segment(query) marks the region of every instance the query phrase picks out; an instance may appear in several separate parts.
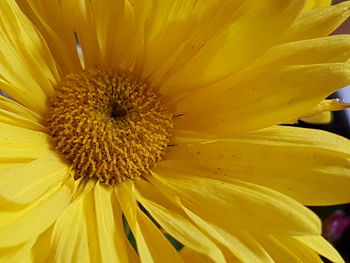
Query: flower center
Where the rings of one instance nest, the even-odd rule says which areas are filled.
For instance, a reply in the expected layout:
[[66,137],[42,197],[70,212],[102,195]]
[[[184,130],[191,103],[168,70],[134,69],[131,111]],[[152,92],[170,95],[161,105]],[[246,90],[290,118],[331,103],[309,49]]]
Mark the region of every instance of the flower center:
[[148,89],[146,84],[134,78],[130,72],[119,70],[103,70],[93,69],[77,74],[68,75],[56,89],[56,95],[52,100],[47,119],[47,126],[56,143],[56,149],[72,164],[75,178],[95,179],[106,184],[112,184],[147,174],[149,170],[156,162],[160,161],[168,142],[173,123],[172,116],[160,102],[156,94]]

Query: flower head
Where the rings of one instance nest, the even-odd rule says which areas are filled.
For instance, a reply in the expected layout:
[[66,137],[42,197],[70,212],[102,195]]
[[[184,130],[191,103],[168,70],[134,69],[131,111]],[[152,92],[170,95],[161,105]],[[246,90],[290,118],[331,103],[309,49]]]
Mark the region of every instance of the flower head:
[[[350,83],[350,36],[327,36],[350,15],[350,2],[330,7],[330,1],[278,0],[149,1],[139,0],[1,0],[0,5],[0,88],[14,99],[0,98],[0,262],[145,262],[320,262],[320,254],[335,262],[343,261],[331,245],[321,237],[320,219],[303,205],[328,205],[349,202],[350,143],[347,139],[322,131],[280,126],[308,116],[349,106],[336,101],[324,100],[329,94]],[[164,232],[185,246],[178,252],[167,239]],[[133,247],[124,233],[128,226],[137,244]]]

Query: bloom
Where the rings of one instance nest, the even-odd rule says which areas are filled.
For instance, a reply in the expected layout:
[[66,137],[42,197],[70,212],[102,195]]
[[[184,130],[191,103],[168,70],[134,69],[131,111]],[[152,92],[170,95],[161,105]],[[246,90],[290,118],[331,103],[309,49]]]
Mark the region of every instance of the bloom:
[[[323,131],[277,126],[315,113],[342,107],[338,102],[322,100],[329,94],[350,83],[350,36],[327,36],[350,15],[349,2],[330,7],[328,1],[277,0],[213,1],[160,1],[108,0],[102,1],[34,0],[2,0],[0,4],[0,87],[16,101],[1,97],[0,187],[1,191],[0,236],[0,260],[6,262],[139,262],[205,262],[321,262],[318,253],[335,262],[343,262],[336,251],[320,236],[321,228],[319,219],[303,205],[327,205],[349,202],[349,165],[350,143],[346,139]],[[124,222],[128,223],[137,243],[137,254],[124,235]],[[186,246],[180,253],[165,239],[163,230]],[[79,56],[77,46],[81,46],[83,57]],[[160,225],[160,230],[148,214]]]

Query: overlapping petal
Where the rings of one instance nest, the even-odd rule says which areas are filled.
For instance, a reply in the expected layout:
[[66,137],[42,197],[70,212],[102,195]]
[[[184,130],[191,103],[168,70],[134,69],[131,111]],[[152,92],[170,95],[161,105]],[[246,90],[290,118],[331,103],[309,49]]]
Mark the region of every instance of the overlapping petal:
[[53,87],[57,82],[59,78],[55,62],[51,55],[46,43],[32,23],[20,10],[15,1],[1,1],[0,6],[0,44],[1,48],[0,57],[0,88],[24,105],[40,114],[45,112],[47,105],[47,96],[53,95]]
[[136,240],[140,258],[142,263],[150,263],[171,262],[169,263],[178,262],[183,262],[176,250],[154,224],[137,206],[136,200],[131,190],[131,186],[126,183],[116,185],[116,190],[119,201],[124,214]]
[[126,246],[126,240],[122,223],[122,216],[121,211],[115,199],[114,191],[101,185],[97,184],[94,189],[75,201],[58,219],[53,228],[52,238],[54,253],[54,260],[61,262],[73,262],[77,261],[90,262],[128,262],[128,254]]
[[[217,139],[180,137],[174,138],[173,142],[176,146],[169,149],[165,159],[178,161],[174,163],[164,164],[170,168],[175,167],[179,170],[186,171],[193,169],[199,175],[208,176],[222,180],[238,179],[263,185],[284,193],[307,205],[328,205],[349,202],[350,198],[349,190],[350,182],[349,170],[350,166],[350,144],[347,139],[327,132],[317,130],[277,126],[256,132],[225,139]],[[191,160],[191,165],[186,165],[187,160]],[[208,171],[201,172],[202,166]]]
[[0,222],[0,234],[3,238],[0,239],[0,247],[7,247],[14,246],[37,237],[41,233],[56,221],[56,220],[67,207],[71,201],[74,188],[73,178],[69,178],[50,189],[32,203],[24,205],[17,205],[14,203],[7,200],[0,200],[0,204],[2,208],[0,214],[1,221]]
[[281,37],[280,42],[287,42],[306,39],[310,39],[329,35],[331,33],[343,23],[350,15],[350,1],[343,1],[345,2],[327,7],[313,9],[302,13],[295,21],[289,30]]
[[[152,176],[148,178],[163,194],[176,201],[178,198],[178,203],[207,222],[216,225],[226,231],[235,233],[237,224],[244,229],[258,232],[261,231],[272,233],[281,233],[299,235],[303,233],[312,233],[319,234],[320,230],[320,223],[316,215],[300,204],[284,195],[266,188],[236,180],[229,183],[224,181],[216,180],[209,178],[200,177],[193,173],[177,172],[176,169],[162,168],[159,164]],[[240,213],[232,213],[235,211],[240,211]],[[263,215],[260,211],[264,211]],[[293,217],[289,216],[293,213]],[[255,218],[259,218],[258,222]]]
[[[226,262],[222,253],[218,247],[184,216],[176,210],[175,211],[170,208],[157,203],[157,200],[166,198],[165,196],[161,196],[155,199],[156,200],[151,199],[149,195],[150,191],[156,192],[156,190],[145,182],[140,181],[136,186],[137,191],[136,193],[137,198],[157,222],[163,227],[165,231],[171,235],[183,244],[200,253],[205,254],[215,262]],[[154,196],[153,192],[152,196]]]

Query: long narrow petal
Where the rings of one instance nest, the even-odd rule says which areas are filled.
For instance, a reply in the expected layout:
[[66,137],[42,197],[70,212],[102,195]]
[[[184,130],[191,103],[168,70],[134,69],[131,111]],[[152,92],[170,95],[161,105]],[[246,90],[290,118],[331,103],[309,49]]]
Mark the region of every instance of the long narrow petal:
[[[186,208],[205,220],[219,227],[228,232],[234,232],[236,227],[238,226],[247,231],[255,231],[259,232],[262,229],[271,233],[285,233],[299,235],[303,233],[320,233],[320,222],[316,215],[299,203],[279,193],[266,188],[255,185],[242,182],[237,180],[231,183],[207,178],[163,168],[159,166],[154,172],[163,176],[154,175],[148,178],[161,192],[174,200],[178,199],[182,206]],[[240,213],[234,213],[234,211],[240,211]]]
[[[341,35],[337,36],[325,37],[315,39],[298,41],[278,45],[273,47],[258,59],[250,64],[244,71],[231,77],[226,80],[205,89],[201,89],[185,94],[180,98],[167,99],[168,106],[174,110],[178,114],[184,114],[209,103],[214,99],[227,90],[232,90],[235,94],[237,98],[243,98],[249,96],[254,95],[253,90],[244,90],[239,83],[254,78],[259,72],[266,75],[270,70],[275,71],[279,68],[301,65],[301,66],[318,64],[337,63],[342,63],[348,61],[350,57],[350,38],[346,35]],[[260,84],[256,82],[259,89],[266,89],[258,86]],[[233,99],[232,103],[236,103]],[[322,75],[317,76],[322,78]]]
[[179,160],[175,163],[168,165],[184,171],[191,169],[186,164],[190,159],[194,170],[196,165],[206,167],[210,173],[202,173],[198,170],[197,175],[208,176],[222,180],[238,179],[266,186],[283,193],[307,205],[328,205],[349,202],[350,198],[349,190],[350,182],[349,170],[350,166],[350,141],[344,138],[324,131],[309,129],[276,126],[253,133],[236,137],[231,139],[211,140],[206,139],[174,138],[173,143],[178,146],[169,149],[165,158],[169,160]]
[[[138,59],[136,63],[136,71],[142,71],[142,76],[150,80],[153,86],[157,86],[160,80],[164,81],[180,70],[196,56],[211,41],[217,36],[225,32],[233,21],[238,8],[242,5],[243,1],[213,0],[209,2],[205,1],[182,0],[178,1],[165,0],[163,1],[154,1],[150,6],[147,15],[149,18],[145,24],[146,28],[144,38],[143,52]],[[209,57],[215,54],[208,54]]]
[[0,170],[0,190],[1,188],[0,196],[9,201],[19,204],[30,204],[50,189],[56,186],[61,181],[69,176],[70,166],[54,152],[52,152],[37,159],[27,164],[17,166],[6,169]]
[[0,160],[14,163],[19,162],[27,162],[35,159],[39,157],[43,154],[51,151],[50,137],[46,134],[38,131],[34,131],[27,129],[3,123],[0,123],[0,138],[2,138],[2,141],[0,145]]
[[180,250],[180,254],[181,256],[184,260],[184,262],[199,263],[211,263],[213,262],[210,258],[191,249],[187,247],[185,247]]
[[286,31],[299,13],[303,7],[304,1],[300,1],[290,0],[286,1],[264,0],[257,1],[253,0],[247,0],[242,3],[232,18],[230,26],[223,32],[206,43],[194,57],[175,74],[172,74],[168,79],[164,80],[159,90],[162,95],[167,96],[175,97],[192,89],[200,88],[229,76],[245,67],[252,61],[271,47],[282,32]]
[[252,63],[250,71],[261,70],[265,67],[284,65],[308,65],[313,64],[346,62],[350,57],[350,35],[335,35],[333,36],[322,37],[313,39],[302,40],[280,44],[275,46],[269,50],[256,61]]
[[53,262],[52,255],[52,245],[50,241],[52,232],[53,226],[52,226],[38,236],[34,245],[31,250],[31,258],[32,260],[27,262],[35,263]]
[[344,261],[336,249],[321,236],[299,236],[294,238],[312,249],[316,252],[330,260],[335,263],[344,263]]
[[[297,65],[270,67],[251,76],[246,75],[242,80],[232,79],[228,79],[211,87],[208,94],[197,94],[182,101],[177,105],[179,113],[183,114],[182,118],[177,118],[175,124],[176,128],[194,130],[216,134],[229,134],[253,130],[266,127],[299,117],[309,109],[316,105],[331,93],[342,87],[350,83],[350,66],[346,63],[331,63],[332,64]],[[192,103],[202,105],[193,111],[185,112],[180,112],[181,108]],[[220,89],[227,89],[221,94],[210,98],[211,92],[216,88]]]
[[42,232],[55,222],[55,221],[69,204],[73,194],[73,187],[74,185],[71,178],[62,182],[55,187],[51,189],[33,203],[16,209],[11,204],[10,206],[1,199],[1,204],[3,208],[0,213],[0,234],[3,238],[0,241],[0,246],[13,246],[36,237]]
[[215,262],[225,262],[225,258],[219,248],[207,237],[187,219],[181,215],[161,205],[156,203],[145,197],[143,191],[141,191],[145,188],[145,184],[138,183],[136,189],[136,196],[138,200],[147,210],[158,223],[171,235],[183,244],[200,253],[206,254],[208,256]]
[[53,87],[59,79],[54,60],[45,42],[31,22],[20,10],[15,1],[4,0],[0,2],[0,44],[1,48],[0,57],[0,88],[24,105],[42,115],[46,110],[47,96],[53,95]]
[[317,8],[330,6],[332,3],[332,1],[330,0],[309,0],[305,1],[304,11]]
[[122,213],[120,207],[117,205],[118,201],[113,190],[111,188],[107,188],[103,185],[97,184],[94,190],[94,194],[96,215],[96,222],[97,234],[101,256],[101,260],[98,262],[103,262],[107,263],[111,262],[120,263],[128,263],[128,255],[126,245],[125,243],[127,242],[124,234],[124,230],[122,222]]
[[343,23],[350,15],[350,1],[345,1],[345,2],[327,7],[321,8],[317,8],[303,13],[296,19],[294,23],[291,27],[280,40],[280,42],[287,42],[305,39],[310,39],[329,35],[331,33]]
[[[85,205],[84,198],[80,198],[71,204],[58,219],[54,225],[51,241],[53,249],[53,259],[57,262],[91,262],[90,257],[90,249],[88,241],[89,239],[88,234],[87,217],[86,219],[85,209],[89,209],[92,204],[91,203],[87,204],[87,208],[84,208]],[[91,242],[96,242],[96,240],[92,238]],[[95,248],[91,246],[92,249]]]
[[[16,1],[22,10],[31,20],[33,22],[47,42],[51,52],[58,64],[61,73],[64,74],[73,73],[82,69],[77,51],[77,44],[74,35],[74,26],[68,23],[72,17],[66,16],[63,12],[61,1],[53,0],[54,1],[38,0],[16,0]],[[78,14],[74,14],[75,17]]]
[[0,261],[3,262],[10,263],[25,262],[27,261],[24,261],[25,258],[31,255],[31,249],[34,243],[34,240],[31,240],[17,246],[2,248],[0,248]]
[[[122,223],[122,217],[121,210],[113,203],[117,201],[113,190],[97,183],[92,191],[88,192],[83,196],[74,202],[57,221],[54,227],[52,236],[53,246],[55,250],[54,258],[59,262],[71,262],[89,260],[92,262],[128,262],[128,254],[126,246],[126,239]],[[75,222],[79,219],[79,223]]]
[[227,248],[230,253],[225,253],[225,256],[233,257],[243,262],[258,262],[271,263],[273,262],[271,258],[256,240],[254,239],[250,233],[242,229],[242,226],[235,229],[231,229],[227,232],[218,226],[210,223],[200,217],[186,208],[187,207],[182,206],[186,214],[204,231],[210,235],[220,243]]
[[3,96],[0,96],[0,105],[1,111],[0,118],[0,122],[4,122],[10,124],[26,128],[45,132],[46,130],[41,124],[43,120],[42,116],[32,111],[20,104],[14,101]]
[[179,262],[183,262],[177,251],[151,221],[138,207],[134,196],[127,181],[116,186],[119,201],[128,223],[135,237],[141,262],[146,263]]
[[293,263],[310,262],[321,263],[323,262],[319,256],[313,250],[302,244],[298,242],[290,236],[262,236],[257,238],[261,244],[268,252],[271,255],[275,262],[287,262]]

